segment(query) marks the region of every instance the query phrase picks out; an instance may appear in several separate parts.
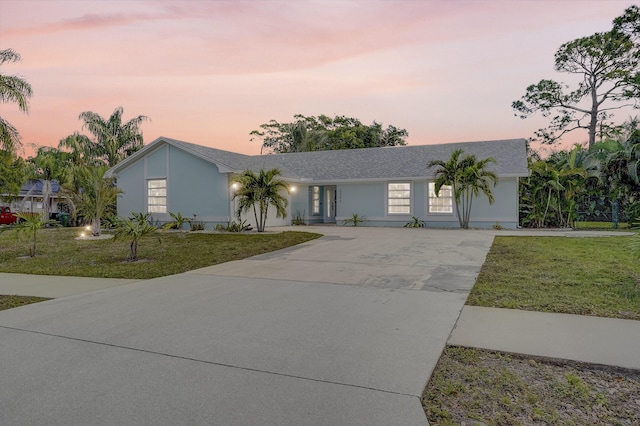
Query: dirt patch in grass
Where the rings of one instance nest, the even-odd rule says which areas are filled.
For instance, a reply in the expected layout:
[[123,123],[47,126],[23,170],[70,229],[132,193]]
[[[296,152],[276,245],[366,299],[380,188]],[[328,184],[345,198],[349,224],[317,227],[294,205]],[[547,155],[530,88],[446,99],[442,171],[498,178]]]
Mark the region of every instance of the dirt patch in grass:
[[551,424],[574,425],[640,425],[640,371],[630,370],[549,359],[458,347],[447,347],[440,360],[423,395],[423,407],[431,425],[532,425]]
[[50,300],[49,298],[38,297],[28,296],[6,295],[0,295],[0,311],[17,307],[29,304],[43,301]]

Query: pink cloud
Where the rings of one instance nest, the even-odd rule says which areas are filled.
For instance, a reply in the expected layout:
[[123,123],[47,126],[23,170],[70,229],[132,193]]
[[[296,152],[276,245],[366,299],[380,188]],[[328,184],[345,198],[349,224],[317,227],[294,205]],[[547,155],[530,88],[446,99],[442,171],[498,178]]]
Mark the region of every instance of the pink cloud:
[[146,15],[102,14],[89,13],[81,16],[69,19],[64,19],[60,21],[36,26],[18,27],[4,31],[2,36],[9,37],[40,36],[56,33],[74,31],[85,31],[126,25],[143,21],[160,19],[162,17]]
[[552,71],[553,54],[562,42],[607,29],[629,2],[582,2],[578,9],[574,2],[440,1],[104,1],[97,2],[27,1],[0,0],[0,49],[10,45],[22,54],[23,62],[2,68],[2,72],[25,75],[34,88],[31,115],[25,116],[10,105],[0,105],[0,114],[19,128],[25,141],[52,144],[82,126],[76,116],[87,109],[108,116],[117,105],[124,105],[125,115],[148,114],[153,121],[144,125],[146,141],[164,135],[248,153],[260,151],[256,144],[249,142],[248,132],[270,119],[290,120],[294,114],[344,114],[408,128],[410,144],[502,137],[527,137],[544,122],[537,119],[522,121],[514,118],[509,103],[522,95],[527,85],[543,78],[563,78]]

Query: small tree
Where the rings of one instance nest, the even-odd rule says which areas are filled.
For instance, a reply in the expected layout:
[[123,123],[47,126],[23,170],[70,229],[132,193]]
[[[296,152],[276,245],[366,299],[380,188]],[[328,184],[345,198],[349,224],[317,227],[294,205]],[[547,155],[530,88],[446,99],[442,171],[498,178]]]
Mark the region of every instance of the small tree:
[[276,217],[285,218],[288,201],[281,193],[283,190],[289,193],[289,184],[285,181],[277,178],[281,173],[279,169],[273,169],[266,171],[261,169],[257,176],[252,170],[246,170],[232,181],[240,185],[239,186],[233,198],[239,200],[237,212],[238,217],[252,209],[256,222],[256,227],[258,232],[263,232],[267,221],[269,205],[273,205],[276,209]]
[[80,191],[76,196],[75,204],[77,205],[77,212],[91,219],[92,225],[92,234],[95,236],[101,236],[101,220],[110,209],[113,209],[118,195],[121,191],[116,186],[113,178],[104,178],[104,174],[107,170],[107,166],[102,166],[83,169],[82,176],[82,187]]
[[57,225],[57,221],[53,220],[45,219],[44,215],[41,215],[29,213],[19,213],[15,215],[19,218],[19,222],[14,226],[19,235],[26,234],[29,245],[29,257],[35,257],[36,255],[37,231],[48,225]]
[[496,185],[498,180],[497,176],[494,172],[486,170],[487,164],[497,162],[491,157],[478,161],[474,155],[470,155],[460,158],[463,153],[463,149],[456,149],[448,161],[435,160],[428,163],[428,168],[439,166],[435,173],[435,179],[434,183],[436,196],[439,196],[440,189],[447,184],[452,187],[456,211],[461,228],[467,229],[469,225],[472,201],[482,191],[487,197],[491,205],[494,199],[490,184]]
[[163,226],[163,229],[175,229],[180,230],[184,224],[188,224],[192,222],[192,219],[187,217],[182,216],[180,212],[175,213],[169,212],[169,214],[173,220],[173,221],[165,223]]
[[138,241],[145,235],[155,232],[158,228],[149,224],[148,219],[151,215],[151,213],[144,214],[140,212],[141,213],[132,213],[132,217],[119,220],[115,230],[114,241],[123,237],[127,237],[131,239],[129,256],[126,259],[132,262],[137,260]]

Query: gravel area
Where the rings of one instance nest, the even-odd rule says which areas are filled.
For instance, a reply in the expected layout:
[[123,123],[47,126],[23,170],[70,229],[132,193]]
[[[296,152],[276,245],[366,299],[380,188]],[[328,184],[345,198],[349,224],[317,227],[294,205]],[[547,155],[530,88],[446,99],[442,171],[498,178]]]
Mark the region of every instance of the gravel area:
[[448,347],[443,354],[423,394],[423,405],[430,425],[635,425],[640,425],[640,371],[551,359],[456,347]]

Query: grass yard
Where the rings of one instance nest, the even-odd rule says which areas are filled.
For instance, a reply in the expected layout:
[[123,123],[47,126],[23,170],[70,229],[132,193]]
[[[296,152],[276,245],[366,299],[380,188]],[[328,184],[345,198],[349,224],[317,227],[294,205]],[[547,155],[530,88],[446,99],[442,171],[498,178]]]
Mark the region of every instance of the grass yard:
[[[423,394],[422,403],[431,425],[457,425],[462,424],[507,425],[564,424],[571,425],[640,425],[640,371],[620,369],[574,362],[508,354],[497,352],[449,346],[445,349]],[[638,236],[573,238],[563,237],[499,237],[495,240],[467,301],[470,305],[601,316],[640,320],[640,246]]]
[[498,236],[495,240],[466,304],[471,305],[610,317],[640,320],[640,238],[636,236],[571,238],[565,237],[516,237]]
[[110,239],[98,240],[74,240],[82,232],[80,228],[41,229],[37,235],[37,255],[33,258],[28,257],[27,242],[18,238],[13,230],[0,233],[0,272],[74,276],[145,279],[181,273],[190,270],[248,257],[296,245],[320,237],[320,234],[300,232],[228,234],[174,232],[159,232],[144,237],[139,241],[138,255],[139,261],[127,263],[126,258],[129,252],[129,241],[125,239],[114,241]]
[[440,359],[422,399],[426,415],[431,425],[576,425],[640,425],[640,371],[628,370],[602,366],[595,366],[567,361],[554,360],[457,347],[448,347]]
[[[611,231],[615,229],[612,222],[593,222],[595,221],[581,222],[579,221],[575,223],[575,230],[604,230]],[[627,231],[630,229],[628,222],[619,222],[617,230]]]

